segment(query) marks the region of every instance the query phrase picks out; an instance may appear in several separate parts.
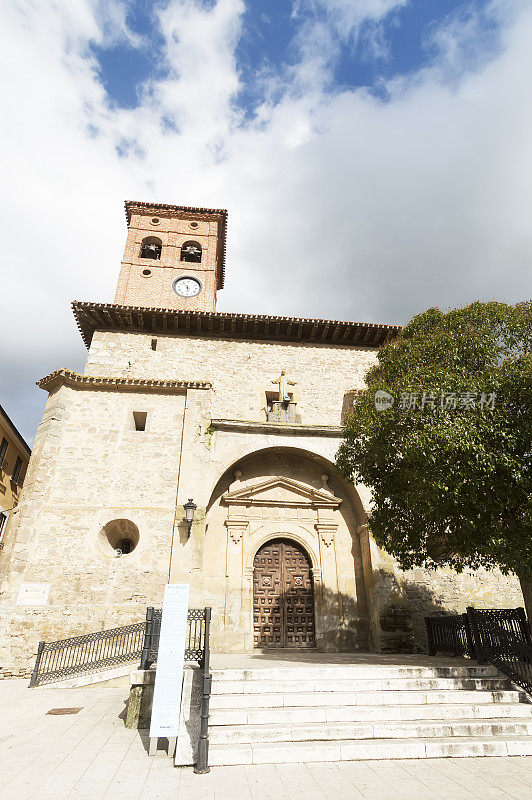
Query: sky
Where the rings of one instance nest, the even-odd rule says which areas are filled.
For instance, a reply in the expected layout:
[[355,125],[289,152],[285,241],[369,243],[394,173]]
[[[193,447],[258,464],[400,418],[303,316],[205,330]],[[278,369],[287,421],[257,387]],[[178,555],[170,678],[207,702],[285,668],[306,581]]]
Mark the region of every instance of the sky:
[[0,7],[2,96],[0,213],[3,251],[0,297],[0,401],[30,445],[47,396],[34,382],[60,366],[83,371],[86,353],[69,308],[72,299],[112,303],[126,234],[123,203],[126,199],[229,209],[226,284],[218,299],[218,310],[402,324],[431,305],[446,309],[480,299],[516,302],[532,295],[532,0],[154,0],[4,0]]

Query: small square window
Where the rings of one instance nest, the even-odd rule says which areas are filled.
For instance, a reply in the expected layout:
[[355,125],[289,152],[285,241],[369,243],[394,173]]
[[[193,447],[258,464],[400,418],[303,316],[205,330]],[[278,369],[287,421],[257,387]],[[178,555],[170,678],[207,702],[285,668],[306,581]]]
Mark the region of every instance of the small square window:
[[133,415],[134,427],[135,431],[145,431],[146,427],[147,416],[147,412],[133,411]]
[[157,339],[152,339],[151,342],[151,348],[154,352],[157,348]]

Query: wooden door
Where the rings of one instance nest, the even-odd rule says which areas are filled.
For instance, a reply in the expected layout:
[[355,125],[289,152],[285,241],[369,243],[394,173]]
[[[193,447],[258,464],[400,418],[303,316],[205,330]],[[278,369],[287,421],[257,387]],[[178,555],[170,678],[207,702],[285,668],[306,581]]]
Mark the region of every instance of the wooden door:
[[257,553],[254,560],[253,596],[254,646],[261,648],[276,648],[281,647],[306,648],[315,646],[315,628],[313,591],[310,562],[303,549],[289,540],[277,539],[267,543]]

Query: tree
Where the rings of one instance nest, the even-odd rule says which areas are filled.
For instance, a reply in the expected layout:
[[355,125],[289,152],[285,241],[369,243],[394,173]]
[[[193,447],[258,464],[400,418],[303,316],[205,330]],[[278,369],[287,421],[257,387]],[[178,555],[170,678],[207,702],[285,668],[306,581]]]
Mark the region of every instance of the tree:
[[396,339],[379,349],[377,363],[367,374],[367,389],[357,397],[352,413],[347,420],[336,463],[346,478],[359,480],[372,489],[374,506],[370,526],[377,543],[398,559],[401,568],[449,566],[461,572],[465,567],[500,567],[504,573],[515,572],[520,580],[529,617],[532,621],[532,302],[512,306],[496,302],[478,303],[444,313],[435,307],[412,319]]

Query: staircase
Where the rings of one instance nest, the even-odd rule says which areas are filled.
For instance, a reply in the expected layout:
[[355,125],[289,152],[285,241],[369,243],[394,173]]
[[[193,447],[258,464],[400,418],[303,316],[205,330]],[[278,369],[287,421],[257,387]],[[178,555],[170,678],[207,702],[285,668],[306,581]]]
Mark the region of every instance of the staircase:
[[493,667],[464,662],[459,666],[439,666],[436,658],[432,666],[366,664],[214,669],[209,726],[209,764],[214,765],[243,765],[248,764],[409,758],[532,755],[532,706],[524,692],[519,691]]

